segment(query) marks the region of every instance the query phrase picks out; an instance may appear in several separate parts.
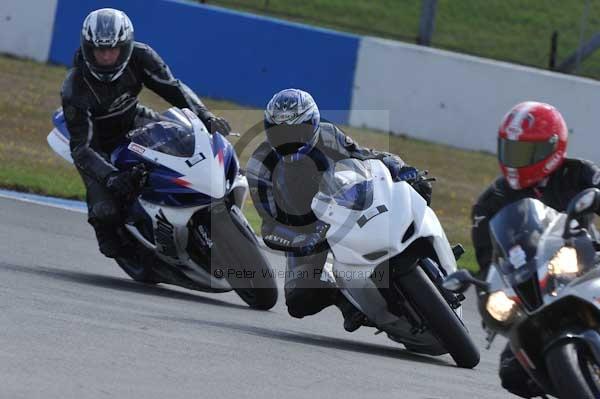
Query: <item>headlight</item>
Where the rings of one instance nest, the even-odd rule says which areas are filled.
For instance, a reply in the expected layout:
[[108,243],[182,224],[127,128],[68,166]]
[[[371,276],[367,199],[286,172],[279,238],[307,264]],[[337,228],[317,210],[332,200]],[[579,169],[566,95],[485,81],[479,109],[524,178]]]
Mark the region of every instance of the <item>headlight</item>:
[[510,319],[515,312],[517,308],[516,302],[511,299],[502,291],[496,291],[489,295],[487,302],[486,307],[487,312],[495,319],[500,322],[505,322]]
[[572,275],[576,274],[580,272],[580,267],[577,260],[577,254],[575,248],[569,247],[562,247],[557,253],[550,261],[548,266],[548,270],[549,274],[553,276]]

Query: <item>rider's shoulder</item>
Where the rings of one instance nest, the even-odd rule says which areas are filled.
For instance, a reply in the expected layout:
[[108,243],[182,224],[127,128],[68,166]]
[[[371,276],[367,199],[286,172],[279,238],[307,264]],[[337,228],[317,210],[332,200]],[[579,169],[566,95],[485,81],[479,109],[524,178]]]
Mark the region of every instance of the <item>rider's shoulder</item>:
[[481,204],[488,202],[494,198],[500,198],[505,196],[508,192],[512,190],[506,179],[503,175],[500,175],[481,193],[477,201],[480,205]]
[[592,186],[600,187],[600,167],[593,162],[589,160],[577,158],[566,158],[562,165],[555,173],[557,177],[566,181],[579,183],[582,186],[579,188],[586,188]]
[[339,127],[334,124],[330,122],[321,122],[319,127],[320,131],[319,130],[320,141],[324,147],[329,149],[338,151],[342,148],[351,151],[355,148],[355,143],[352,138],[344,133]]
[[595,163],[589,160],[584,159],[580,158],[565,158],[563,163],[560,169],[566,170],[568,171],[574,169],[596,169],[599,167]]
[[132,63],[139,63],[143,65],[156,60],[160,60],[158,53],[149,45],[145,43],[141,42],[135,41],[133,47],[131,58]]
[[326,121],[322,121],[319,125],[319,133],[321,137],[324,141],[330,141],[337,140],[338,136],[345,134],[334,124],[330,122]]
[[72,68],[68,71],[61,88],[61,96],[63,100],[72,100],[81,97],[83,93],[82,86],[83,80],[82,72],[81,68],[76,66]]
[[262,176],[266,174],[270,174],[270,166],[274,158],[276,158],[276,154],[271,146],[268,142],[264,141],[254,150],[248,161],[246,169],[249,174],[257,176]]
[[151,46],[145,43],[137,41],[134,41],[132,55],[135,56],[143,55],[148,54],[154,52],[154,51]]

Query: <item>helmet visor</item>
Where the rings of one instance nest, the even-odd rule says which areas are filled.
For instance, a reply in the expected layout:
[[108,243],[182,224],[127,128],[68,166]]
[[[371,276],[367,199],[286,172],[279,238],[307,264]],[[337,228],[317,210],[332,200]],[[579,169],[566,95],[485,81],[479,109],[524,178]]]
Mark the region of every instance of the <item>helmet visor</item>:
[[114,48],[119,48],[119,54],[115,62],[110,65],[100,65],[94,53],[94,49],[111,48],[111,47],[94,46],[92,43],[84,40],[81,47],[83,54],[85,60],[93,71],[100,75],[104,75],[109,76],[115,74],[120,71],[127,62],[128,62],[133,50],[133,42],[130,41],[118,43]]
[[313,139],[316,133],[311,123],[300,123],[302,124],[290,125],[285,124],[277,125],[271,125],[267,127],[266,132],[267,138],[272,147],[279,153],[283,155],[288,155],[294,153]]
[[498,138],[498,158],[500,163],[507,167],[517,168],[532,165],[541,161],[549,157],[557,149],[557,141],[554,137],[548,141],[529,142],[514,140],[509,140],[505,138]]

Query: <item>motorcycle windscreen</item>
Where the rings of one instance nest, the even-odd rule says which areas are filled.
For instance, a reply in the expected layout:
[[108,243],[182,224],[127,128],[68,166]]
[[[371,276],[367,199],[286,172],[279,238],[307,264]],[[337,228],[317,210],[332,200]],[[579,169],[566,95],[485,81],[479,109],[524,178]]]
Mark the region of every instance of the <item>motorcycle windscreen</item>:
[[334,202],[339,205],[352,210],[363,210],[369,208],[373,202],[373,184],[371,172],[363,162],[355,159],[344,159],[336,163],[333,168],[324,174],[319,186],[319,191],[316,197],[325,202]]
[[511,280],[515,279],[514,283],[519,283],[530,278],[537,270],[536,258],[541,236],[551,222],[556,216],[556,212],[536,199],[527,198],[507,205],[490,220],[490,233],[496,262],[501,272]]
[[132,142],[155,151],[161,152],[168,155],[187,158],[193,157],[195,148],[195,136],[193,131],[189,126],[169,121],[160,121],[151,123],[141,128],[131,131],[128,136]]

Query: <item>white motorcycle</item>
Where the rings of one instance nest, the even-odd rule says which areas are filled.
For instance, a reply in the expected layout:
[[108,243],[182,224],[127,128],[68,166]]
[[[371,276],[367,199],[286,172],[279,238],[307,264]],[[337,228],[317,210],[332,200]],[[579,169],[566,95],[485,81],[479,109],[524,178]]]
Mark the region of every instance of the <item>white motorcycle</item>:
[[[167,283],[205,292],[225,292],[233,290],[251,307],[266,310],[274,306],[277,299],[275,275],[259,247],[257,239],[241,210],[248,193],[247,179],[239,172],[239,162],[231,144],[218,133],[210,134],[196,115],[186,109],[171,108],[161,116],[177,128],[166,129],[160,124],[150,124],[146,128],[133,130],[111,154],[111,162],[120,170],[126,170],[142,163],[149,172],[147,180],[139,195],[126,204],[124,211],[126,218],[120,233],[122,238],[137,248],[131,256],[116,258],[117,263],[134,280],[146,283]],[[72,163],[69,146],[70,135],[66,127],[62,110],[58,109],[53,118],[55,127],[48,136],[48,143],[55,152]]]
[[479,353],[463,324],[460,303],[464,296],[454,294],[442,287],[443,277],[457,269],[455,253],[463,249],[459,246],[453,251],[433,210],[427,206],[426,202],[406,181],[394,182],[382,161],[347,159],[336,163],[334,169],[324,175],[318,192],[313,199],[312,210],[318,218],[329,225],[326,235],[334,259],[333,263],[325,266],[321,279],[335,284],[342,292],[368,319],[378,329],[377,333],[385,332],[391,340],[404,344],[408,350],[431,355],[450,354],[459,367],[474,368],[479,362]]

